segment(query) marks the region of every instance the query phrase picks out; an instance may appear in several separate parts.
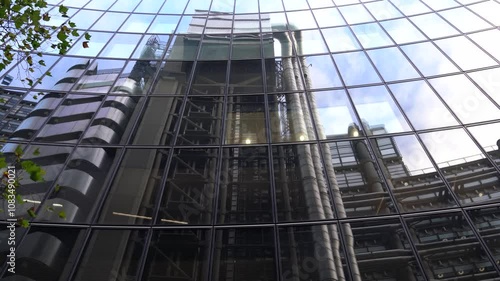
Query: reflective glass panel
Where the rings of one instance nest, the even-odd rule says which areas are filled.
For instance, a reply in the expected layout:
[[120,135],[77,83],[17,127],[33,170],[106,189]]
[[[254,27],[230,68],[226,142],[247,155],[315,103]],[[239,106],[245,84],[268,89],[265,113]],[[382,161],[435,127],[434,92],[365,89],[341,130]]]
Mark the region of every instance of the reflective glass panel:
[[213,36],[205,35],[202,42],[199,58],[201,60],[225,60],[229,59],[230,35],[225,35]]
[[140,0],[117,0],[114,5],[109,9],[112,11],[117,11],[128,12],[133,11],[138,4],[139,4]]
[[240,60],[238,61],[231,61],[230,69],[229,84],[229,93],[232,94],[255,93],[263,93],[262,64],[261,60]]
[[481,50],[469,40],[462,36],[458,36],[460,37],[456,37],[445,39],[435,41],[438,46],[454,61],[456,62],[458,66],[464,70],[468,70],[472,69],[485,67],[490,66],[497,65],[497,63],[485,53]]
[[292,10],[300,10],[309,9],[309,7],[306,0],[298,0],[294,1],[286,1],[284,2],[285,10],[289,11]]
[[289,94],[271,95],[268,100],[271,126],[271,133],[273,142],[306,141],[316,139],[312,123],[311,117],[309,113],[308,106],[305,94],[294,93],[296,94]]
[[272,228],[234,228],[216,230],[216,240],[221,245],[214,250],[214,264],[217,265],[212,272],[212,280],[216,280],[220,281],[230,279],[245,281],[262,280],[276,280],[276,273],[275,268],[276,264],[275,257],[275,248]]
[[78,29],[87,29],[94,24],[94,22],[104,13],[99,11],[85,10],[81,10],[71,18],[71,21],[77,23],[75,22],[79,23],[78,25]]
[[496,2],[492,1],[486,1],[481,3],[469,6],[472,10],[487,20],[495,25],[499,26],[500,24],[500,18],[499,20],[498,15],[500,12],[500,4]]
[[431,8],[431,9],[435,10],[439,10],[455,7],[460,5],[455,1],[453,0],[442,0],[438,1],[426,0],[420,0],[423,2]]
[[339,12],[336,8],[329,8],[325,9],[313,10],[314,15],[319,26],[320,27],[326,27],[343,25],[346,23],[345,22]]
[[432,11],[419,0],[390,0],[394,5],[406,15],[408,16],[427,12],[428,12]]
[[297,55],[307,55],[321,53],[328,53],[328,49],[326,47],[325,43],[321,34],[318,30],[309,30],[305,31],[301,31],[300,36],[296,36],[297,50]]
[[163,33],[174,33],[175,30],[180,19],[180,16],[160,15],[158,15],[153,21],[147,32],[150,33],[160,34]]
[[379,133],[379,127],[386,133],[406,131],[410,129],[404,118],[385,87],[381,86],[377,86],[371,87],[350,89],[349,92],[359,115],[362,120],[366,130],[376,130],[367,135]]
[[259,9],[258,5],[258,1],[237,0],[236,0],[235,7],[235,12],[236,14],[241,13],[258,13]]
[[336,52],[349,51],[356,50],[361,48],[354,37],[352,33],[348,27],[338,27],[334,28],[328,28],[322,29],[326,41],[331,52]]
[[134,11],[134,13],[157,13],[160,8],[163,4],[163,1],[151,0],[142,0],[140,4],[138,5]]
[[[498,238],[498,233],[497,231],[499,223],[499,211],[499,207],[491,207],[489,208],[483,208],[479,209],[469,210],[468,213],[472,220],[479,233],[482,237],[490,251],[493,253],[494,257],[498,260],[498,254],[497,254],[500,249],[499,245],[496,242]],[[480,267],[479,270],[485,270],[485,267]]]
[[416,130],[458,125],[458,123],[441,101],[424,81],[411,82],[388,85],[395,98],[402,108]]
[[175,149],[172,158],[168,172],[167,181],[163,193],[158,216],[156,223],[161,224],[181,225],[190,224],[210,224],[212,219],[215,180],[218,167],[216,162],[218,149],[211,149],[203,148],[201,149]]
[[128,16],[128,14],[124,13],[117,13],[110,12],[106,13],[93,25],[91,29],[93,30],[108,31],[115,31],[118,29]]
[[144,33],[149,28],[150,24],[154,17],[153,15],[148,15],[132,14],[122,26],[119,31],[124,32]]
[[137,45],[141,39],[143,35],[121,34],[116,34],[110,41],[110,42],[106,47],[100,54],[99,56],[104,57],[117,58],[121,58],[125,59],[129,58],[134,51]]
[[351,52],[353,53],[334,54],[333,56],[336,63],[339,69],[341,75],[346,85],[351,85],[368,84],[382,82],[375,71],[375,70],[363,52]]
[[144,110],[135,131],[130,140],[132,144],[145,145],[169,145],[174,135],[174,130],[177,122],[180,109],[180,99],[171,97],[151,97],[148,101],[144,108]]
[[344,17],[348,24],[353,24],[372,21],[374,20],[369,13],[364,7],[364,6],[359,4],[357,5],[339,7],[340,12],[342,13]]
[[396,43],[400,44],[418,41],[425,40],[425,37],[406,19],[398,19],[394,20],[386,21],[381,22],[382,25]]
[[470,73],[469,75],[495,102],[496,100],[497,105],[500,104],[500,67],[492,69]]
[[498,60],[500,60],[500,48],[497,47],[500,45],[500,30],[491,30],[489,31],[488,31],[476,33],[469,35],[469,39],[470,38],[478,44],[491,55],[497,59]]
[[387,19],[396,18],[402,16],[400,12],[396,9],[394,7],[389,1],[385,0],[383,1],[379,1],[369,2],[365,4],[365,6],[372,14],[377,20],[383,20]]
[[444,208],[455,206],[456,204],[444,182],[438,174],[436,170],[418,141],[413,135],[407,136],[389,137],[372,139],[372,145],[381,159],[381,168],[385,173],[392,186],[392,190],[398,203],[399,210],[403,212],[411,212]]
[[[387,187],[382,179],[382,175],[376,164],[375,158],[369,149],[368,144],[363,140],[353,140],[328,143],[323,146],[323,151],[326,169],[326,174],[331,183],[331,192],[334,199],[334,205],[340,216],[357,217],[382,215],[395,212],[394,206],[387,192]],[[352,133],[354,130],[359,131],[354,125],[349,129]]]
[[154,205],[157,199],[163,173],[165,169],[168,155],[168,151],[164,149],[128,149],[125,154],[117,172],[115,178],[100,214],[99,222],[109,224],[152,224],[152,216],[154,212]]
[[166,35],[145,35],[140,42],[131,57],[131,58],[147,60],[157,60],[162,59],[164,53],[167,48],[167,43],[170,37]]
[[202,38],[198,35],[176,35],[172,37],[170,45],[169,49],[168,47],[165,59],[177,60],[190,61],[195,59],[197,55],[198,48]]
[[226,129],[225,143],[230,144],[246,144],[265,143],[266,141],[265,119],[264,108],[264,96],[232,96],[228,98],[227,106]]
[[366,222],[359,222],[347,224],[342,224],[344,235],[346,240],[353,239],[353,247],[345,246],[346,250],[351,257],[355,256],[356,262],[351,261],[352,266],[357,266],[361,275],[366,277],[362,280],[424,280],[423,274],[414,255],[409,241],[399,220],[395,219],[385,220]]
[[[146,231],[116,230],[94,230],[87,244],[76,274],[75,281],[94,280],[107,280],[115,278],[133,278],[137,277],[139,266],[140,268],[140,260],[145,244]],[[129,255],[124,255],[124,251],[130,253]]]
[[429,42],[415,44],[402,46],[402,49],[414,64],[420,71],[424,76],[429,76],[450,73],[454,72],[458,72],[458,68],[453,65],[438,49]]
[[492,27],[489,24],[470,11],[465,8],[461,7],[461,8],[452,9],[439,12],[442,16],[461,31],[464,32],[469,32]]
[[474,233],[461,213],[453,213],[434,216],[425,216],[406,219],[406,222],[409,228],[411,239],[415,245],[417,252],[421,257],[427,276],[431,279],[455,279],[460,278],[468,280],[497,278],[498,275],[494,269],[493,265],[489,260],[479,241],[475,237]]
[[321,152],[318,145],[290,145],[286,146],[273,146],[273,157],[278,215],[278,221],[299,221],[314,220],[333,219],[333,213],[332,204],[329,198],[327,181],[325,175],[320,171],[324,171],[324,167],[319,160]]
[[198,229],[186,230],[155,230],[151,239],[143,273],[141,280],[148,281],[152,281],[160,279],[166,280],[185,279],[196,281],[204,281],[210,266],[208,264],[209,246],[212,240],[211,239],[210,231]]
[[327,225],[300,226],[292,227],[280,227],[279,230],[281,273],[284,279],[295,280],[343,280],[349,273],[345,264],[345,259],[342,247],[338,245],[339,238],[339,226],[334,224]]
[[299,11],[295,12],[286,12],[289,24],[288,28],[291,30],[297,30],[313,28],[317,28],[317,26],[313,16],[311,12],[309,11]]
[[244,223],[263,223],[272,221],[272,210],[269,168],[268,151],[267,147],[255,147],[227,148],[223,148],[222,163],[222,168],[220,172],[220,184],[218,196],[218,211],[217,224]]
[[[408,61],[397,47],[393,47],[391,48],[385,48],[381,49],[371,50],[367,52],[373,63],[385,81],[389,81],[409,79],[414,78],[421,77],[414,68]],[[397,68],[393,67],[397,64]]]
[[[322,56],[310,56],[301,58],[301,63],[306,84],[306,88],[311,89],[323,88],[336,87],[341,87],[341,82],[339,76],[333,64],[330,56],[326,55]],[[288,85],[292,85],[293,83],[291,73],[287,73],[288,76],[284,77],[284,81],[282,81]],[[288,58],[284,58],[283,61],[284,62],[283,66],[288,68]],[[295,89],[290,88],[289,90],[293,90],[300,89],[300,85]],[[300,84],[300,81],[296,81],[299,83]]]
[[457,75],[455,76],[451,76],[429,80],[431,84],[455,113],[462,122],[466,123],[477,122],[500,118],[500,110],[486,98],[482,92],[463,75]]
[[190,94],[197,95],[220,95],[224,94],[226,77],[227,67],[227,61],[201,61],[197,63],[192,83],[191,90]]
[[159,12],[161,14],[182,14],[185,8],[188,1],[189,0],[167,0],[163,5]]
[[361,44],[364,48],[368,48],[384,46],[393,45],[393,42],[380,26],[379,24],[375,23],[370,23],[368,24],[364,24],[352,26],[352,29],[359,40]]
[[259,4],[260,10],[261,13],[266,12],[268,12],[283,11],[284,9],[281,1],[273,1],[263,0],[259,0]]
[[[232,53],[231,55],[233,60],[246,59],[259,59],[261,56],[261,44],[260,40],[261,36],[260,34],[239,34],[232,36]],[[264,39],[270,43],[271,38]]]
[[222,115],[223,105],[223,97],[188,97],[182,118],[180,130],[177,139],[176,145],[200,145],[219,144],[221,140]]
[[333,91],[325,91],[308,93],[313,116],[316,122],[316,127],[318,131],[318,137],[321,139],[329,139],[339,137],[344,137],[348,136],[348,129],[351,124],[356,124],[359,128],[360,124],[344,90],[337,90]]
[[96,57],[98,53],[102,50],[113,34],[111,33],[96,32],[92,32],[92,42],[88,44],[88,48],[84,48],[83,42],[87,40],[83,37],[74,43],[73,47],[69,50],[67,54],[74,55],[85,56]]
[[475,139],[479,142],[480,146],[484,149],[497,164],[500,164],[500,136],[498,132],[500,132],[500,123],[492,123],[494,124],[489,124],[478,126],[470,127],[468,128],[471,133]]
[[438,165],[459,201],[460,204],[465,205],[498,202],[500,194],[497,187],[500,183],[500,176],[492,165],[466,133],[463,129],[453,129],[455,130],[442,131],[427,133],[420,135],[425,145],[428,149],[432,157]]
[[444,20],[436,14],[432,13],[418,16],[410,17],[410,20],[414,22],[428,37],[432,39],[442,37],[448,36],[457,35],[459,32]]

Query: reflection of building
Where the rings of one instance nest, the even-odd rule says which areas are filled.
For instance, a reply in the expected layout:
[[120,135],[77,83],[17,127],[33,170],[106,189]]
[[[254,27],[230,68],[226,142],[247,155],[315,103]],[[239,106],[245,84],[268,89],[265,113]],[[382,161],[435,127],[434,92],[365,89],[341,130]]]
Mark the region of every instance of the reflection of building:
[[3,100],[0,104],[1,109],[0,111],[1,117],[5,117],[2,121],[0,127],[0,135],[5,136],[10,136],[17,128],[33,109],[35,103],[30,101],[24,100],[23,97],[24,93],[22,93],[15,91],[5,91],[0,94],[0,98]]
[[[18,276],[3,276],[3,280],[58,280],[294,280],[495,280],[499,275],[497,247],[496,207],[485,208],[480,204],[497,203],[498,170],[493,153],[444,165],[422,136],[461,129],[479,152],[484,151],[470,138],[469,127],[497,124],[491,119],[478,124],[462,122],[451,128],[440,126],[420,130],[415,127],[370,121],[362,115],[371,108],[405,111],[403,103],[384,87],[385,81],[373,86],[372,80],[354,87],[333,79],[317,86],[318,74],[343,77],[345,69],[341,59],[332,60],[328,49],[312,62],[307,55],[314,48],[307,40],[315,27],[303,26],[309,13],[314,23],[327,25],[317,41],[331,49],[345,46],[326,36],[331,30],[349,32],[362,24],[344,25],[349,10],[387,4],[395,9],[394,1],[384,0],[309,11],[315,1],[303,1],[307,6],[285,6],[294,1],[284,1],[286,12],[233,14],[189,6],[193,14],[180,16],[143,10],[126,20],[142,19],[148,25],[182,22],[184,31],[169,36],[146,34],[136,42],[147,42],[134,59],[99,54],[94,58],[66,56],[55,64],[55,85],[34,107],[11,136],[3,150],[9,158],[19,143],[25,150],[24,158],[40,164],[46,172],[44,183],[35,183],[25,178],[19,191],[28,202],[18,210],[34,207],[37,213],[31,228],[19,235]],[[326,111],[339,109],[355,125],[327,130],[337,120],[328,120]],[[340,27],[324,24],[336,16],[320,18],[316,14],[339,11]],[[337,98],[334,105],[324,106],[318,96]],[[275,1],[261,1],[256,10],[268,9]],[[81,9],[90,16],[96,13],[95,7]],[[329,62],[332,66],[324,71],[317,64]],[[401,113],[403,121],[410,124],[411,118]],[[377,98],[359,98],[366,93]],[[335,58],[353,50],[342,50]],[[408,82],[403,78],[390,85]],[[95,34],[102,27],[90,27]],[[206,1],[191,1],[195,6]]]

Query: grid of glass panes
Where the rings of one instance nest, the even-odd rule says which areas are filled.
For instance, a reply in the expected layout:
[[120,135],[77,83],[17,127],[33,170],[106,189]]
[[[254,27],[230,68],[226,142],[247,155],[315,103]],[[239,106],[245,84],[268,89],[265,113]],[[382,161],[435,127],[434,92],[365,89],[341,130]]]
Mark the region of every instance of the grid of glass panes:
[[[35,260],[45,264],[42,280],[344,280],[418,280],[466,278],[473,280],[497,280],[499,271],[497,207],[500,186],[499,161],[500,102],[499,1],[495,0],[299,0],[268,1],[228,0],[137,0],[81,1],[50,1],[51,25],[59,25],[68,19],[57,16],[57,4],[67,5],[70,19],[93,36],[87,49],[80,37],[65,56],[56,56],[48,43],[42,46],[44,65],[34,73],[43,79],[31,88],[18,78],[25,66],[22,61],[1,73],[2,91],[22,93],[24,100],[11,98],[2,108],[2,133],[10,138],[2,148],[8,158],[20,144],[26,158],[42,165],[46,180],[39,184],[24,178],[20,191],[27,202],[18,208],[21,213],[32,207],[38,213],[29,230],[19,229],[21,262],[29,267],[19,274],[38,279],[30,268]],[[44,250],[54,252],[52,261],[40,254],[38,241],[44,241]],[[21,110],[31,103],[38,103],[30,113]]]

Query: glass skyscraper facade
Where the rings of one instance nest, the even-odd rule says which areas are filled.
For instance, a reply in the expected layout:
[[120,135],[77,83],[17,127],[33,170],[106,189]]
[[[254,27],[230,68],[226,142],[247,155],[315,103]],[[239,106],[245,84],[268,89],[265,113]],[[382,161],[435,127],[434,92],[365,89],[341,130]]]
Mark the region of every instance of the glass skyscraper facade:
[[[94,280],[99,281],[281,281],[500,280],[500,0],[64,0],[50,0],[51,25],[60,25],[68,19],[57,16],[57,5],[64,4],[72,21],[92,35],[88,48],[84,48],[80,37],[65,56],[56,55],[48,42],[41,47],[45,64],[35,71],[42,81],[30,87],[21,80],[27,66],[21,61],[0,73],[2,154],[9,160],[15,158],[16,148],[23,148],[23,159],[38,163],[45,172],[43,182],[33,182],[25,174],[17,191],[26,203],[17,205],[17,217],[26,217],[28,211],[37,213],[28,228],[16,228],[16,274],[8,273],[9,230],[0,230],[1,280],[32,281]],[[8,217],[4,210],[0,223],[6,226]],[[3,211],[8,202],[2,198]]]

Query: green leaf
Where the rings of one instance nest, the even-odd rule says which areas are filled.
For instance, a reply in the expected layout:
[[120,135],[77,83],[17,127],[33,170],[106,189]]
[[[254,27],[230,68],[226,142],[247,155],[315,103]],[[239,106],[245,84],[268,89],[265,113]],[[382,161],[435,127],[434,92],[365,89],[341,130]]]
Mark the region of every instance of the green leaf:
[[59,192],[61,188],[62,187],[58,184],[55,185],[55,190],[54,188],[55,192]]
[[62,5],[60,5],[59,8],[59,13],[64,14],[66,14],[68,12],[68,8]]
[[27,212],[30,217],[35,218],[36,216],[34,207],[33,207],[29,209],[28,210]]
[[17,194],[16,196],[16,200],[18,204],[24,204],[25,202],[22,197],[21,195]]
[[18,145],[15,150],[15,154],[16,156],[21,157],[23,154],[24,153],[22,147],[19,145]]
[[91,35],[89,33],[85,33],[84,37],[85,37],[86,40],[90,40],[91,39]]
[[59,218],[64,219],[66,219],[66,213],[64,211],[60,211],[58,214]]
[[5,157],[1,157],[0,160],[0,169],[6,168],[7,167],[7,163]]
[[68,24],[71,28],[75,28],[76,26],[77,25],[73,22],[69,21]]
[[40,155],[40,151],[39,148],[36,148],[34,152],[33,151],[33,155],[37,156]]
[[46,66],[45,62],[43,61],[45,60],[39,60],[38,63],[42,66]]
[[29,222],[28,220],[24,219],[19,219],[18,222],[19,223],[21,227],[26,228],[28,228],[30,223]]

